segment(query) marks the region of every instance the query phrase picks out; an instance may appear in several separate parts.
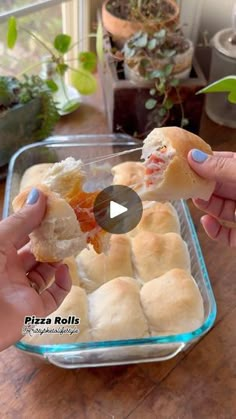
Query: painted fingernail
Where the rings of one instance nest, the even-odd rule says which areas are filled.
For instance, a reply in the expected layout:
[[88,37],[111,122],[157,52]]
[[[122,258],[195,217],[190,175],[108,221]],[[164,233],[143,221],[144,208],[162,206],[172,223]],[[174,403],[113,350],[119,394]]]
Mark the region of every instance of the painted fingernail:
[[191,151],[191,155],[193,160],[196,162],[200,163],[204,162],[207,159],[208,155],[200,150],[196,149],[195,149]]
[[28,204],[32,205],[36,203],[39,197],[39,193],[38,189],[34,188],[29,192],[26,202],[26,204]]

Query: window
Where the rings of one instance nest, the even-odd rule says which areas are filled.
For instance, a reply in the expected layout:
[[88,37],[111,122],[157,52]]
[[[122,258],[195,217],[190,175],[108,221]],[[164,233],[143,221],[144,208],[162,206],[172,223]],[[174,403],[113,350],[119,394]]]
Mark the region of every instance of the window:
[[[30,74],[30,68],[35,63],[39,63],[39,65],[31,71],[35,73],[40,72],[40,60],[46,51],[25,32],[19,32],[18,42],[13,50],[8,50],[6,44],[7,20],[12,14],[16,17],[19,25],[23,26],[31,31],[41,35],[43,39],[52,41],[57,33],[64,32],[71,34],[74,43],[79,39],[84,40],[80,46],[84,48],[88,48],[87,37],[89,30],[89,0],[1,0],[0,5],[0,75],[14,75],[19,76],[20,73],[28,68],[27,74]],[[75,49],[70,57],[74,59]]]

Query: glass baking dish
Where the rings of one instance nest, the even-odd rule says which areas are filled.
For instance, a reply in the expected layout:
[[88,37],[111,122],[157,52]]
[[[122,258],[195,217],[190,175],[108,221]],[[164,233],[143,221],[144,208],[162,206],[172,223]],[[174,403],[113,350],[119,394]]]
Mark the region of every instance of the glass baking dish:
[[[105,341],[68,344],[44,345],[37,346],[24,343],[20,341],[16,345],[19,349],[47,360],[51,363],[64,368],[72,368],[127,364],[143,362],[160,361],[170,359],[194,343],[212,327],[216,317],[216,304],[205,264],[195,229],[186,202],[182,201],[172,202],[177,210],[181,226],[181,235],[188,245],[191,259],[191,266],[192,274],[200,290],[203,299],[205,316],[202,326],[193,332],[166,336],[158,336],[140,339]],[[86,165],[90,181],[86,186],[88,190],[105,187],[111,184],[112,178],[110,172],[110,166],[123,161],[140,159],[140,151],[113,157],[111,160],[102,160],[102,156],[117,152],[140,147],[140,143],[127,135],[80,135],[51,137],[43,142],[31,144],[22,148],[15,153],[10,162],[8,172],[3,212],[3,217],[7,217],[12,211],[11,203],[14,197],[18,194],[21,178],[26,169],[35,164],[42,163],[56,162],[70,156],[80,159],[88,163],[95,160],[101,160],[93,164]]]

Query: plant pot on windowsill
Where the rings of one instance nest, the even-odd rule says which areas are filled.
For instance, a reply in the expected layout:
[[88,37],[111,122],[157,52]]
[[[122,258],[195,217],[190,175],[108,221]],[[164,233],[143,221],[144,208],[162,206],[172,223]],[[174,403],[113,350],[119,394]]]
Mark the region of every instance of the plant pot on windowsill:
[[[44,83],[37,77],[33,76],[32,78],[26,78],[25,82],[20,83],[18,80],[8,77],[1,77],[0,80],[0,144],[0,167],[6,165],[9,161],[12,155],[20,148],[25,145],[35,141],[39,141],[49,136],[59,116],[51,95],[45,88]],[[27,103],[19,103],[21,100]]]
[[124,57],[124,70],[126,79],[137,83],[142,82],[144,83],[159,77],[164,68],[170,64],[171,66],[171,74],[178,79],[188,78],[192,67],[192,63],[194,48],[192,41],[184,37],[180,30],[170,31],[162,29],[153,34],[151,34],[144,32],[138,32],[126,42],[123,49]]
[[[125,41],[131,37],[135,33],[139,31],[156,31],[163,27],[173,27],[179,19],[179,7],[174,0],[156,0],[156,11],[148,17],[141,11],[139,16],[135,18],[130,15],[133,8],[127,2],[122,4],[122,1],[104,0],[102,8],[102,18],[104,27],[108,33],[110,33],[115,44],[120,48],[124,45]],[[138,14],[140,13],[137,5],[136,9]],[[162,12],[160,11],[162,7]]]
[[[172,75],[178,79],[185,79],[189,77],[192,68],[192,64],[194,49],[192,41],[186,40],[188,44],[188,48],[185,52],[176,54],[172,59],[173,68],[172,71]],[[125,78],[135,83],[139,83],[140,82],[150,84],[150,78],[148,74],[148,69],[146,68],[145,74],[140,73],[140,66],[142,66],[142,60],[145,60],[145,56],[141,56],[136,58],[124,61],[124,68]],[[151,64],[150,73],[161,70],[167,66],[171,62],[167,59],[154,59]]]

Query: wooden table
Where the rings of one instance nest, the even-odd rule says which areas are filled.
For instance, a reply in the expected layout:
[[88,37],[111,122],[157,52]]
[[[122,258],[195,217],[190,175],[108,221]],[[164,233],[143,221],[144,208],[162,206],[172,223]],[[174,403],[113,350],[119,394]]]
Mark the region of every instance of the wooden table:
[[[73,418],[104,419],[110,418],[151,419],[236,419],[236,327],[235,323],[236,309],[236,249],[232,250],[223,247],[213,242],[205,235],[199,221],[201,213],[190,204],[190,207],[212,283],[218,307],[218,315],[215,325],[211,331],[191,349],[168,362],[143,364],[133,366],[108,367],[87,369],[65,370],[46,364],[19,351],[13,347],[0,353],[0,403],[1,409],[0,418],[18,419],[39,418],[50,419],[54,417],[61,419]],[[99,133],[108,132],[101,96],[92,98],[75,113],[62,119],[56,127],[56,133]],[[216,150],[236,150],[236,131],[220,127],[214,124],[205,116],[202,121],[201,134]],[[4,195],[4,181],[0,186],[0,201],[2,205]],[[96,108],[90,103],[97,103]]]

